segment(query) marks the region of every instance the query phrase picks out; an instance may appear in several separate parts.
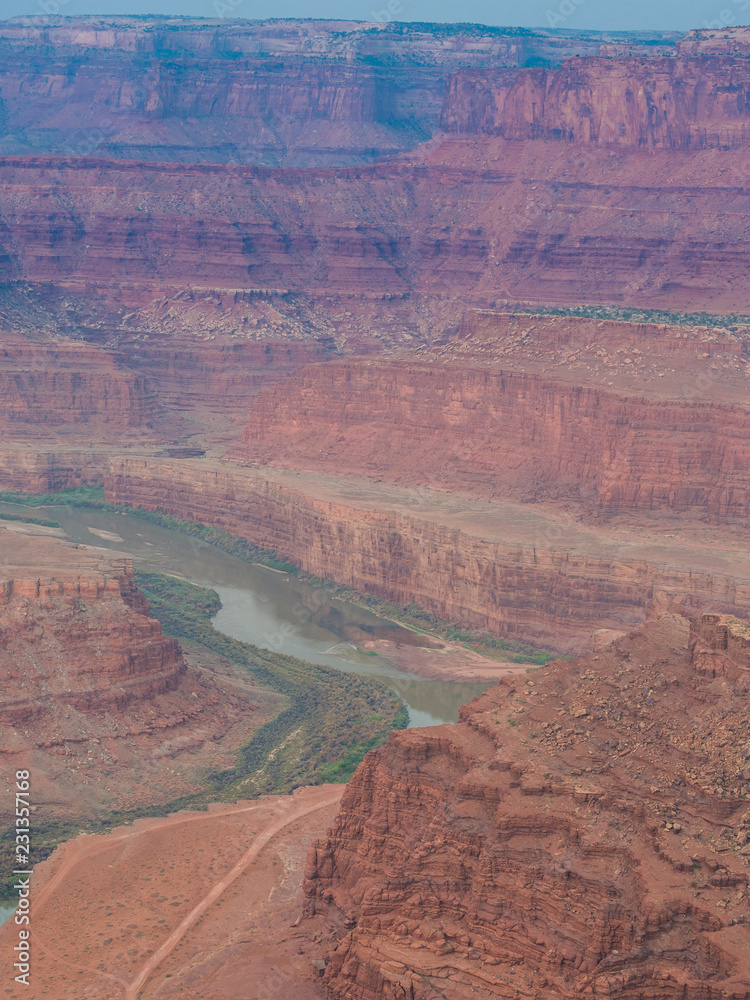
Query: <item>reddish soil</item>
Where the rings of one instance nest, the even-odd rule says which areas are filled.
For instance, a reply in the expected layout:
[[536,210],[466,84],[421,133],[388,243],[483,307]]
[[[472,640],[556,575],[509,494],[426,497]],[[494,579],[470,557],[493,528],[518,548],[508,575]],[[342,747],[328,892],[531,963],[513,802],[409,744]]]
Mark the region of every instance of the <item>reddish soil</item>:
[[27,768],[34,773],[34,803],[48,821],[82,822],[114,809],[142,809],[202,790],[206,771],[234,766],[236,751],[258,727],[278,711],[283,697],[254,685],[246,672],[193,643],[184,651],[174,639],[163,636],[159,622],[148,617],[148,604],[136,588],[131,560],[104,550],[70,545],[59,540],[0,530],[0,676],[1,759],[8,770]]
[[[104,836],[81,836],[63,845],[35,871],[32,899],[32,984],[30,989],[10,983],[9,999],[116,1000],[237,1000],[241,997],[300,1000],[322,1000],[323,993],[312,962],[321,958],[324,950],[315,941],[326,928],[322,918],[302,919],[301,886],[305,854],[312,839],[322,834],[334,816],[344,786],[323,786],[230,806],[214,806],[204,813],[179,813],[163,819],[142,820]],[[7,969],[17,930],[9,923],[0,933],[0,954]]]

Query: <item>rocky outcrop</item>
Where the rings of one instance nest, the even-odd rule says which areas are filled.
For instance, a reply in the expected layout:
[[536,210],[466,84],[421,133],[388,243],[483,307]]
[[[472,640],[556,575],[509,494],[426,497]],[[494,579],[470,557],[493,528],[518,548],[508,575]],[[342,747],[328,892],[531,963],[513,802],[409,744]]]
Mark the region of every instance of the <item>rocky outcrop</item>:
[[149,392],[144,377],[118,365],[109,354],[97,347],[70,341],[29,339],[10,333],[0,333],[0,427],[6,433],[12,431],[15,436],[34,436],[35,432],[42,434],[66,425],[75,426],[95,440],[140,429],[146,430],[155,417],[157,408],[153,393]]
[[442,129],[453,132],[486,132],[517,140],[543,138],[578,144],[596,143],[645,149],[686,149],[743,147],[750,144],[750,71],[746,60],[723,56],[704,56],[700,58],[656,59],[579,59],[568,61],[558,70],[490,71],[459,71],[449,81],[441,119]]
[[[662,40],[668,52],[679,36],[666,33],[626,38],[595,33],[557,35],[553,32],[446,25],[390,24],[394,12],[375,3],[368,23],[303,20],[272,21],[120,18],[22,18],[0,26],[0,74],[3,80],[0,110],[0,149],[7,152],[43,150],[73,155],[140,159],[254,163],[305,167],[367,162],[413,148],[437,131],[447,72],[462,66],[557,64],[567,56],[629,51],[652,54]],[[233,13],[231,5],[215,0],[213,7],[224,15]]]
[[[485,503],[430,490],[417,493],[350,477],[327,478],[260,470],[241,470],[202,460],[131,459],[114,459],[104,485],[107,501],[166,512],[181,518],[224,528],[300,566],[306,573],[386,598],[405,607],[415,603],[443,619],[473,625],[490,633],[568,651],[584,648],[594,628],[617,628],[642,621],[651,602],[709,602],[726,611],[750,606],[750,573],[726,553],[700,552],[690,543],[672,548],[644,531],[631,535],[589,533],[572,521],[529,514],[527,506]],[[727,574],[713,572],[720,561]]]
[[[58,822],[81,824],[121,811],[150,809],[205,790],[205,774],[235,766],[237,749],[246,744],[258,725],[279,711],[281,697],[257,687],[245,669],[194,645],[185,653],[150,614],[147,601],[137,588],[131,560],[112,552],[25,533],[45,530],[10,524],[18,531],[0,530],[0,760],[10,769],[29,769],[34,777],[34,803],[42,812],[35,847],[40,859]],[[0,829],[12,826],[12,805],[0,806]]]
[[704,55],[724,55],[745,56],[750,55],[750,27],[734,27],[735,22],[742,19],[741,13],[744,8],[741,0],[735,12],[730,8],[724,8],[721,12],[721,23],[691,31],[682,39],[678,40],[674,50],[679,54],[685,56]]
[[3,678],[0,715],[6,723],[27,723],[33,718],[70,706],[82,712],[109,710],[121,711],[134,699],[144,701],[176,687],[185,667],[177,641],[163,636],[159,622],[148,617],[148,603],[137,591],[131,560],[113,560],[51,540],[34,539],[2,531],[0,537],[3,560],[0,583],[0,660]]
[[698,669],[691,651],[711,625],[669,615],[583,659],[557,663],[534,675],[510,678],[463,709],[459,725],[393,734],[385,747],[368,755],[346,790],[336,823],[308,855],[305,883],[309,910],[337,924],[324,977],[329,997],[351,1000],[443,997],[454,1000],[479,994],[511,999],[605,997],[659,1000],[744,1000],[750,993],[750,963],[746,949],[750,866],[750,769],[745,758],[750,731],[744,710],[750,679],[746,663],[715,677]]
[[[247,463],[376,476],[421,485],[450,486],[473,494],[529,500],[576,498],[594,513],[610,515],[633,509],[686,511],[693,508],[716,520],[742,520],[750,509],[750,450],[746,433],[750,412],[742,402],[724,403],[720,398],[731,391],[730,372],[740,384],[746,377],[746,336],[694,329],[686,340],[681,329],[622,323],[599,323],[565,318],[480,314],[467,320],[457,343],[395,359],[346,359],[308,368],[256,397],[241,444],[231,450],[231,458]],[[563,349],[570,366],[547,375]],[[540,351],[544,358],[538,372],[528,372]],[[618,390],[611,380],[626,381],[627,391]]]

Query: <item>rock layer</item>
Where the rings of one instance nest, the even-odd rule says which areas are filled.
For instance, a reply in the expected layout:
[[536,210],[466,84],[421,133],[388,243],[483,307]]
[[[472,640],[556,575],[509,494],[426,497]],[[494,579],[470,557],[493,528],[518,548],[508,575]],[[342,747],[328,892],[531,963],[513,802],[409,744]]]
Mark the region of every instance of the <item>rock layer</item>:
[[315,577],[325,578],[406,606],[414,603],[446,620],[465,623],[498,635],[538,643],[560,651],[581,650],[593,629],[637,624],[652,602],[709,602],[724,610],[750,606],[750,568],[743,556],[704,550],[690,544],[672,546],[643,530],[628,538],[590,533],[565,518],[548,519],[523,507],[458,499],[435,490],[418,494],[351,478],[287,475],[271,470],[241,470],[206,461],[134,459],[113,459],[105,484],[106,499],[217,526],[275,552]]
[[[205,773],[234,766],[238,748],[246,743],[259,724],[278,712],[280,696],[256,688],[246,670],[233,668],[225,659],[196,648],[184,653],[175,639],[165,636],[135,584],[131,560],[112,552],[19,533],[28,526],[16,526],[20,532],[0,531],[0,759],[8,769],[27,768],[34,774],[34,803],[40,810],[36,845],[41,851],[51,824],[73,821],[77,824],[121,810],[144,810],[205,789]],[[8,808],[0,808],[0,827],[12,825]]]
[[441,124],[446,131],[496,133],[508,139],[544,138],[579,144],[597,143],[652,149],[726,148],[750,145],[750,71],[745,60],[723,55],[699,58],[660,59],[570,60],[557,70],[493,71],[460,71],[452,77],[447,89]]
[[460,66],[521,66],[530,61],[556,65],[567,56],[608,53],[671,51],[679,35],[667,33],[619,35],[541,31],[444,25],[390,24],[391,11],[370,11],[374,24],[290,19],[262,22],[169,18],[78,18],[74,24],[55,17],[14,19],[0,27],[0,73],[3,79],[0,109],[0,149],[9,152],[45,150],[84,156],[96,154],[117,158],[266,163],[270,165],[305,166],[366,162],[412,148],[437,130],[447,72]]
[[[5,281],[46,283],[123,302],[164,287],[218,289],[233,296],[251,291],[317,298],[345,296],[348,312],[355,318],[369,298],[379,302],[374,326],[390,331],[398,309],[401,331],[454,331],[465,306],[525,301],[568,303],[593,302],[741,311],[746,307],[745,220],[750,200],[746,157],[742,149],[679,152],[624,150],[620,153],[592,144],[573,157],[568,144],[536,140],[515,143],[495,136],[455,138],[445,134],[413,160],[328,171],[272,171],[264,168],[118,162],[90,158],[0,157],[0,275]],[[420,314],[423,300],[432,297],[427,323]],[[188,310],[188,301],[174,303],[175,312]],[[342,316],[336,325],[345,330],[352,320]],[[716,238],[716,218],[721,219],[721,239]],[[403,297],[418,297],[403,309]]]
[[[746,337],[695,329],[686,342],[683,330],[622,323],[593,323],[565,318],[497,316],[484,312],[464,324],[458,343],[396,359],[347,359],[305,369],[295,377],[261,393],[255,402],[241,444],[229,452],[233,459],[250,463],[380,476],[397,481],[456,488],[481,495],[540,501],[570,497],[582,500],[588,509],[608,515],[633,509],[698,510],[717,520],[742,520],[750,510],[750,452],[746,434],[750,412],[740,400],[747,389]],[[578,364],[549,377],[546,373],[563,348]],[[731,390],[731,375],[737,383],[739,400],[732,404],[721,401]],[[544,359],[539,372],[528,372],[540,350]],[[626,392],[613,387],[612,379],[626,381]],[[650,366],[662,367],[655,378]]]
[[64,425],[83,426],[88,437],[94,440],[148,427],[156,415],[155,400],[143,377],[117,364],[109,354],[98,347],[69,341],[25,338],[12,333],[0,333],[0,425],[6,433],[12,430],[16,437],[48,432]]
[[750,735],[744,707],[750,680],[749,655],[715,652],[724,665],[720,674],[705,670],[703,645],[716,646],[714,620],[694,622],[669,615],[583,659],[551,665],[544,674],[509,679],[463,709],[459,725],[393,734],[386,747],[369,754],[347,789],[335,824],[307,856],[306,887],[309,910],[339,921],[325,976],[329,997],[351,1000],[443,997],[454,1000],[477,993],[511,999],[587,997],[743,1000],[750,994],[750,964],[746,949],[750,863],[750,770],[742,755]]
[[175,688],[186,668],[177,641],[162,635],[160,623],[148,617],[148,604],[136,587],[131,559],[114,560],[50,540],[42,540],[0,532],[3,560],[0,583],[0,663],[3,675],[0,715],[6,722],[21,723],[67,705],[81,711],[123,710],[132,699],[143,701]]

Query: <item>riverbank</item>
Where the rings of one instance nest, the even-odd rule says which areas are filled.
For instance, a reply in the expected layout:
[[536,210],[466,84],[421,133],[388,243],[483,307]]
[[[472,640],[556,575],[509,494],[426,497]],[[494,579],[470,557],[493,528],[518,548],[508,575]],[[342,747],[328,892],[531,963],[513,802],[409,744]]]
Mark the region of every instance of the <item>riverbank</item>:
[[363,650],[387,657],[396,668],[418,677],[457,683],[493,683],[507,674],[541,666],[555,658],[554,653],[527,643],[503,639],[464,625],[443,620],[415,604],[402,607],[383,598],[301,572],[297,566],[282,559],[275,552],[263,549],[222,529],[135,507],[109,504],[104,499],[104,487],[86,487],[53,493],[33,495],[0,493],[0,502],[17,503],[33,508],[68,505],[127,515],[209,543],[224,552],[278,573],[293,575],[330,598],[366,609],[381,618],[427,638],[426,648],[438,650],[441,655],[415,654],[409,645],[397,643],[377,648],[360,644]]

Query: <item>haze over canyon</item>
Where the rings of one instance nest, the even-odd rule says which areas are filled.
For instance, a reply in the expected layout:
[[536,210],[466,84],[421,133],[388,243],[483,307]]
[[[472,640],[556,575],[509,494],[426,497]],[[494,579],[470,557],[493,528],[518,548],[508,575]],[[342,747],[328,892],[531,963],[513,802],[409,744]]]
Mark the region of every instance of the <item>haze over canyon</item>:
[[[32,773],[32,844],[37,844],[30,986],[7,975],[8,997],[359,1000],[606,997],[633,1000],[748,1000],[750,569],[750,27],[631,33],[341,21],[39,16],[0,21],[0,714],[8,800],[1,803],[4,894],[13,893],[14,773]],[[263,566],[278,588],[306,585],[289,624],[254,646],[221,623],[220,579],[141,555],[117,531],[119,518],[189,537],[197,561],[210,550]],[[461,709],[458,724],[411,729],[399,694],[414,677],[497,685]],[[287,642],[302,621],[342,640],[324,651],[349,667],[301,661]],[[91,517],[85,544],[65,524],[64,507]],[[18,937],[13,920],[0,933],[5,974]]]

